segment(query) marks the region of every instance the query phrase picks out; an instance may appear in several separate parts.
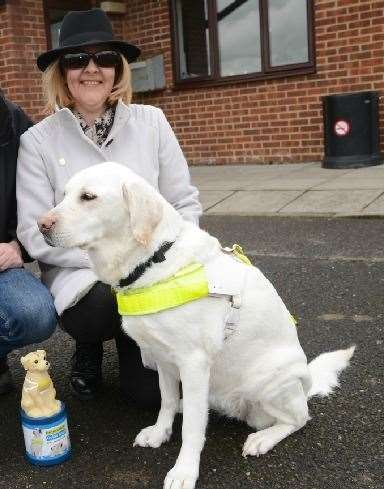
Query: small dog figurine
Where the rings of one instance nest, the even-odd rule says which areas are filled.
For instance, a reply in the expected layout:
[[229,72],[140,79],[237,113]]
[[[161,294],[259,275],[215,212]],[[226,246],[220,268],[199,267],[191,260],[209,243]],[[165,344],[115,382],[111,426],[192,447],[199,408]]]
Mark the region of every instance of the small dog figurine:
[[21,363],[27,372],[25,378],[22,391],[21,407],[29,417],[48,417],[53,415],[60,411],[60,401],[56,400],[56,392],[48,372],[50,365],[46,358],[46,352],[42,349],[28,354],[21,358]]

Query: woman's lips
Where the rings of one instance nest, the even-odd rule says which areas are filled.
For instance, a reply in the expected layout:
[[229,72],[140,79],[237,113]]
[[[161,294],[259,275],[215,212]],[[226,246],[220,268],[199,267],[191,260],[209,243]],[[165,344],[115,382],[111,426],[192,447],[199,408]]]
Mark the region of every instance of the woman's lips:
[[80,83],[87,86],[96,86],[102,83],[101,81],[88,81],[84,80],[86,81],[81,81]]

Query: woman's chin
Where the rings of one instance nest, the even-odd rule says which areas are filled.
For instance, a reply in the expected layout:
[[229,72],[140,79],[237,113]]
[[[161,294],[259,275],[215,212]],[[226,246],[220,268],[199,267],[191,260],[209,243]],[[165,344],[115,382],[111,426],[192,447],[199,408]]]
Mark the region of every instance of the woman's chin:
[[104,107],[106,101],[108,97],[107,95],[103,94],[92,93],[88,93],[81,97],[78,101],[78,106],[91,107],[99,108],[100,107]]

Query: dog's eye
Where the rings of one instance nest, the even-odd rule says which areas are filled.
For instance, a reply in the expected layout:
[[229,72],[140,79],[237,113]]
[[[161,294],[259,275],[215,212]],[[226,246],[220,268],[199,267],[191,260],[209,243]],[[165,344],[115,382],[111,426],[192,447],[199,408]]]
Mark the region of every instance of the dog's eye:
[[91,193],[87,192],[83,192],[80,196],[80,200],[83,201],[88,201],[93,200],[97,198],[97,196]]
[[34,363],[37,364],[38,362],[38,360],[35,360]]

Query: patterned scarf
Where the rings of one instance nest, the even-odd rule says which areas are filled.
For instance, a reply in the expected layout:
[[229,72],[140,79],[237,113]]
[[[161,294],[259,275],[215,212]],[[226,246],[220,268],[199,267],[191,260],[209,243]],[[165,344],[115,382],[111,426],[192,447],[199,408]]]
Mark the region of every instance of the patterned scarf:
[[112,106],[107,108],[103,115],[94,121],[93,125],[89,126],[82,116],[77,110],[73,110],[73,113],[79,121],[80,125],[86,136],[99,146],[102,146],[107,138],[113,124],[116,108],[116,106]]

